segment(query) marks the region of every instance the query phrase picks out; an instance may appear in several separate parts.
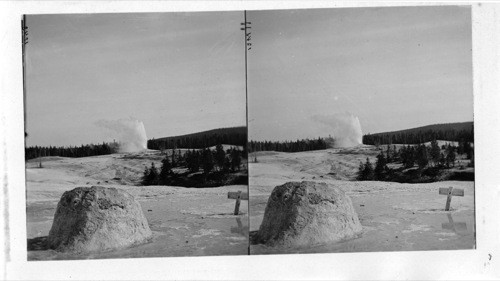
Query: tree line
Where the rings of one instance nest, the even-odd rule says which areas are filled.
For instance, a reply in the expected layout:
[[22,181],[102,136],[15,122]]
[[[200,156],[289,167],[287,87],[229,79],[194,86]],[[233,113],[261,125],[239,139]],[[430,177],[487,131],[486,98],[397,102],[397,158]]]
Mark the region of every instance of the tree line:
[[[401,174],[396,174],[406,169],[410,169],[416,166],[417,169],[413,176],[419,177],[423,174],[434,178],[439,172],[439,170],[455,167],[455,162],[458,155],[465,155],[466,159],[470,160],[470,166],[474,166],[474,152],[472,144],[468,142],[459,142],[458,146],[454,146],[450,144],[439,147],[437,140],[432,140],[429,147],[423,144],[402,146],[399,150],[394,146],[387,145],[385,152],[383,150],[377,155],[375,164],[373,166],[368,157],[364,163],[360,163],[357,174],[357,180],[361,180],[390,181],[396,178],[401,178]],[[390,163],[398,163],[402,164],[402,168],[398,170],[392,169],[386,165]]]
[[103,155],[114,153],[118,151],[118,144],[114,142],[110,143],[103,142],[102,144],[90,144],[78,146],[62,146],[58,147],[54,146],[30,146],[25,148],[25,159],[28,160],[40,157],[52,156],[71,157],[85,157]]
[[[199,149],[217,145],[221,143],[230,145],[243,146],[246,154],[247,135],[247,131],[246,127],[234,127],[230,128],[224,128],[190,134],[182,136],[153,139],[148,140],[147,145],[149,149],[161,150],[178,148],[195,149]],[[104,142],[101,144],[90,144],[78,146],[30,146],[25,148],[25,160],[49,156],[74,157],[86,157],[110,154],[118,152],[119,145],[115,142],[110,143]],[[28,137],[27,132],[24,137]]]
[[401,144],[418,144],[428,142],[436,139],[439,140],[451,141],[474,142],[473,126],[472,122],[468,122],[464,123],[441,124],[406,130],[401,131],[373,134],[368,134],[363,136],[363,144],[372,145]]
[[[153,162],[150,167],[145,167],[141,181],[141,185],[185,185],[187,179],[189,174],[197,173],[201,172],[201,177],[197,178],[204,182],[211,177],[210,175],[216,173],[216,178],[220,180],[225,178],[230,173],[240,171],[242,167],[242,159],[247,157],[241,150],[235,147],[225,150],[221,144],[217,144],[214,151],[208,148],[197,150],[189,150],[182,154],[173,148],[171,155],[166,155],[161,162],[161,167],[157,168]],[[184,173],[174,172],[172,168],[186,168],[187,172]]]
[[249,141],[249,152],[267,151],[292,152],[297,152],[306,151],[327,149],[331,144],[331,140],[327,140],[320,137],[316,139],[305,139],[293,141]]
[[198,149],[214,146],[218,144],[225,144],[239,146],[246,146],[247,142],[247,131],[246,127],[235,127],[231,128],[223,128],[180,136],[161,138],[148,140],[147,147],[150,149],[160,150],[177,148]]

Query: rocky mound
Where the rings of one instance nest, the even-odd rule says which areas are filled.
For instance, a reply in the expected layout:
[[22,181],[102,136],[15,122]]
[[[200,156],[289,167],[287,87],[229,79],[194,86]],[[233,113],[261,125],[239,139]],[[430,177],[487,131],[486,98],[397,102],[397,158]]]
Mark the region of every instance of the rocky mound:
[[94,252],[122,248],[145,242],[153,236],[139,203],[128,193],[122,190],[97,186],[91,187],[78,187],[63,194],[58,204],[51,229],[47,240],[49,248],[64,252]]
[[255,238],[256,242],[274,246],[301,246],[333,242],[353,237],[361,232],[362,228],[357,215],[352,205],[351,201],[339,187],[325,183],[305,182],[288,182],[283,185],[275,187],[268,201],[265,211],[264,218]]

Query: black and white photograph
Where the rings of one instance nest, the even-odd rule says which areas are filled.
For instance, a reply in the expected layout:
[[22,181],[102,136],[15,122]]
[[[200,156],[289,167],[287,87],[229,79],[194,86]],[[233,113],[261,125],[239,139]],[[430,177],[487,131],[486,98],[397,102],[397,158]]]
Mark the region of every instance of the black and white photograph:
[[365,252],[475,249],[474,152],[471,9],[468,5],[442,7],[405,7],[248,11],[248,19],[252,24],[252,49],[248,55],[248,101],[251,254]]
[[0,185],[2,189],[0,204],[0,278],[10,280],[500,280],[500,221],[497,214],[500,197],[498,159],[500,153],[499,80],[500,5],[485,2],[409,1],[134,1],[6,1],[0,1]]
[[248,255],[248,202],[242,194],[247,194],[248,181],[246,149],[247,139],[244,52],[244,33],[239,29],[244,13],[239,12],[112,14],[24,15],[23,21],[25,79],[26,202],[28,260],[125,258],[224,255]]

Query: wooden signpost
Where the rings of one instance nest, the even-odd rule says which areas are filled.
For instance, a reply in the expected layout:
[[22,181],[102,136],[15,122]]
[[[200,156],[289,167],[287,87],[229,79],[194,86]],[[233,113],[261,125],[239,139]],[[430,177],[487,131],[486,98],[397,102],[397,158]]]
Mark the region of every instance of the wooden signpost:
[[231,199],[236,199],[235,207],[234,211],[234,215],[238,215],[239,214],[240,200],[249,200],[249,198],[248,193],[243,193],[240,191],[236,192],[228,192],[228,198]]
[[463,197],[464,195],[464,190],[462,189],[453,189],[453,187],[448,187],[450,188],[439,188],[439,194],[442,195],[447,195],[447,198],[445,207],[445,211],[449,211],[451,203],[452,196],[459,196]]

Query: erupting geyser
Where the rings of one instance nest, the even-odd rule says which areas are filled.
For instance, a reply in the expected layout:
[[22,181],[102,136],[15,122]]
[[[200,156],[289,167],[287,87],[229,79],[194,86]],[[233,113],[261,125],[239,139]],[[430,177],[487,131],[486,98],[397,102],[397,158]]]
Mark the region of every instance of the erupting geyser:
[[333,146],[336,148],[345,147],[351,147],[363,144],[362,143],[362,132],[360,123],[359,118],[349,113],[343,114],[337,114],[325,116],[315,116],[315,119],[329,127],[332,136],[334,140]]
[[128,153],[139,152],[147,149],[147,138],[143,122],[132,118],[129,119],[109,120],[100,120],[96,122],[97,125],[111,130],[117,133],[117,135],[119,146],[119,153]]

